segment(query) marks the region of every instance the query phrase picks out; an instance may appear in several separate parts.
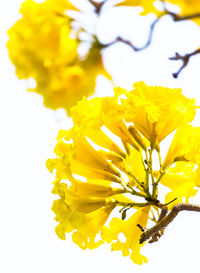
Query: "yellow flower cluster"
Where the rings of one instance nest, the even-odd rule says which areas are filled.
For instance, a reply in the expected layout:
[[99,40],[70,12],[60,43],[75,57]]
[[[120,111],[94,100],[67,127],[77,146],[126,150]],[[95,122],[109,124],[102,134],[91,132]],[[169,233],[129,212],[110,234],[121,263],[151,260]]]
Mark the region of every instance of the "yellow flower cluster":
[[[158,221],[159,211],[162,205],[158,198],[159,183],[169,188],[170,192],[166,196],[165,202],[170,202],[177,198],[169,207],[177,202],[188,201],[189,197],[194,196],[199,185],[200,141],[200,127],[195,127],[189,124],[194,118],[196,110],[195,101],[182,96],[180,89],[172,89],[160,87],[149,87],[142,82],[134,84],[134,89],[128,92],[124,89],[116,88],[114,97],[94,98],[89,100],[83,99],[72,110],[72,115],[74,126],[68,131],[60,130],[55,151],[57,158],[47,160],[47,166],[50,171],[56,170],[56,179],[54,183],[53,193],[59,195],[60,199],[54,201],[53,210],[59,223],[56,228],[56,232],[59,238],[65,239],[65,233],[72,233],[72,240],[83,249],[90,248],[95,248],[105,242],[112,244],[112,250],[121,250],[124,256],[130,256],[134,263],[141,264],[148,261],[140,252],[141,245],[139,241],[142,232],[139,227],[146,227],[152,213],[154,221]],[[174,131],[174,138],[165,159],[161,159],[161,141]],[[154,161],[158,161],[157,166]]]
[[72,37],[71,30],[71,18],[65,14],[66,10],[78,10],[67,0],[47,0],[41,3],[37,3],[32,0],[27,0],[22,4],[20,12],[22,16],[8,32],[9,36],[9,40],[7,45],[9,52],[10,58],[16,68],[16,73],[20,79],[34,78],[36,82],[36,88],[30,90],[42,95],[44,99],[44,105],[52,109],[63,108],[69,113],[70,108],[78,102],[83,96],[87,96],[94,92],[95,82],[97,74],[104,73],[103,64],[101,58],[100,49],[93,47],[93,55],[89,54],[84,60],[80,60],[77,50],[80,42],[77,39]]

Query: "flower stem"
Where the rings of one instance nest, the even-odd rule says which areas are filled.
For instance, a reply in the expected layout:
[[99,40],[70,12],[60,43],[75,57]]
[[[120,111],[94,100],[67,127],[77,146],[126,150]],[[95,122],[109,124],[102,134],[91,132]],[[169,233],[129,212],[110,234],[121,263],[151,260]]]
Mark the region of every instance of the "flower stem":
[[160,181],[165,174],[166,173],[161,170],[160,171],[160,174],[158,178],[153,184],[152,198],[155,198],[157,187]]

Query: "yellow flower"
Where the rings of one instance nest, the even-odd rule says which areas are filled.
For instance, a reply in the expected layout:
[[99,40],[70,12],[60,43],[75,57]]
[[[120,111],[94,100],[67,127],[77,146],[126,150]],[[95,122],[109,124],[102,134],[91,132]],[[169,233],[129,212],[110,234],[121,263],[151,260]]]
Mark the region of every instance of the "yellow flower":
[[165,159],[163,163],[163,169],[165,169],[174,162],[179,161],[190,161],[195,163],[199,163],[200,161],[200,153],[199,155],[200,147],[200,127],[196,127],[188,124],[184,124],[177,129],[174,137],[167,154]]
[[85,59],[80,59],[78,52],[79,40],[72,36],[71,29],[71,18],[64,12],[69,9],[77,10],[69,1],[61,0],[47,0],[41,3],[37,3],[32,0],[27,0],[22,5],[21,10],[22,18],[16,22],[14,26],[10,28],[8,32],[9,36],[9,40],[7,44],[10,58],[16,68],[16,74],[21,79],[26,79],[33,78],[37,86],[33,88],[29,88],[29,91],[33,91],[43,96],[45,106],[53,109],[64,108],[70,115],[70,108],[75,105],[83,96],[88,96],[93,93],[96,82],[96,75],[101,74],[109,77],[104,68],[101,56],[100,48],[95,42],[91,49],[92,53],[88,53]]
[[60,223],[56,226],[55,232],[56,230],[56,233],[60,239],[65,240],[65,233],[69,233],[73,231],[76,227],[76,229],[83,225],[85,221],[85,217],[84,215],[79,213],[74,210],[73,210],[65,203],[63,198],[61,198],[59,199],[54,201],[52,208],[52,209],[56,215],[55,220]]
[[115,6],[123,6],[138,7],[136,6],[142,7],[143,11],[139,14],[143,15],[147,15],[147,14],[152,12],[153,13],[157,14],[157,16],[160,12],[155,8],[154,4],[155,0],[122,0],[124,1],[120,1],[120,3]]
[[53,8],[57,7],[55,8],[59,11],[68,10],[72,10],[79,11],[79,9],[74,6],[69,0],[47,0],[47,4],[52,8],[53,6]]
[[103,181],[98,181],[98,185],[97,183],[82,182],[74,179],[72,179],[71,186],[68,190],[65,190],[65,203],[80,213],[84,213],[87,214],[100,208],[107,205],[106,198],[115,195],[126,192],[123,189],[111,187],[108,182],[106,186],[104,181],[102,185],[101,183]]
[[[132,193],[132,187],[135,187],[134,195],[141,196],[146,196],[141,185],[145,179],[145,174],[140,145],[133,137],[126,124],[121,117],[121,113],[117,116],[113,117],[114,121],[112,125],[112,116],[110,111],[108,105],[118,106],[116,97],[104,99],[96,98],[89,101],[78,102],[78,106],[72,109],[72,115],[75,125],[70,131],[61,130],[57,139],[58,142],[54,151],[58,157],[47,161],[47,166],[51,172],[56,168],[56,175],[57,179],[54,185],[53,193],[61,195],[62,201],[62,205],[72,211],[77,222],[82,224],[84,219],[85,223],[76,230],[72,229],[72,237],[74,242],[84,249],[85,247],[93,248],[98,246],[103,242],[94,243],[96,235],[99,231],[106,221],[111,211],[118,205],[123,206],[130,205],[136,208],[135,202],[123,193]],[[56,229],[57,234],[63,239],[65,229],[68,233],[68,228],[69,220],[67,219],[60,222]],[[113,132],[124,144],[126,148],[113,141],[101,128],[103,124]],[[93,147],[91,140],[97,143],[99,149]],[[95,111],[87,111],[87,106],[94,110]],[[142,141],[142,136],[137,136],[140,140]],[[70,221],[70,227],[74,227]],[[79,175],[80,180],[75,177]],[[137,242],[139,246],[139,236]],[[139,227],[136,230],[140,232]],[[121,120],[117,123],[117,119]],[[138,178],[141,182],[140,185]]]
[[[157,15],[158,17],[161,13],[162,12],[157,9],[155,3],[163,1],[149,0],[122,0],[115,6],[122,6],[137,7],[141,7],[142,9],[141,15],[146,15],[150,13],[153,13]],[[200,12],[200,1],[198,0],[189,0],[191,1],[185,0],[165,0],[163,2],[170,3],[176,6],[180,11],[180,15],[182,16],[186,16],[190,15],[197,14]],[[196,23],[200,24],[200,20],[197,18],[198,19],[193,19]]]
[[127,100],[123,100],[124,107],[127,107],[127,112],[125,118],[127,122],[133,122],[142,135],[146,137],[151,143],[153,148],[156,142],[160,142],[167,136],[177,128],[181,123],[186,122],[191,122],[195,115],[195,111],[194,100],[189,99],[183,96],[180,89],[172,89],[160,87],[151,87],[146,86],[143,82],[141,82],[134,85],[135,89],[127,93]]
[[94,196],[95,197],[106,197],[122,193],[124,192],[124,190],[119,188],[114,188],[110,186],[101,184],[101,181],[97,183],[87,183],[76,180],[73,180],[72,184],[71,189],[74,194],[79,197],[81,196],[88,197]]
[[[99,247],[104,241],[108,242],[112,242],[112,250],[122,250],[124,256],[130,256],[134,263],[141,264],[148,261],[140,252],[141,245],[139,243],[142,232],[138,224],[144,228],[147,226],[150,207],[153,212],[159,213],[159,209],[166,205],[160,202],[158,187],[159,182],[171,190],[166,196],[166,202],[177,200],[169,205],[169,209],[178,202],[186,201],[197,193],[195,188],[198,184],[199,170],[195,171],[200,161],[199,145],[200,127],[194,127],[188,124],[194,118],[196,107],[193,100],[188,99],[182,95],[180,89],[171,89],[159,87],[148,87],[143,83],[139,83],[129,92],[123,89],[117,88],[113,97],[95,98],[89,100],[85,98],[74,107],[71,112],[74,125],[69,131],[61,130],[58,135],[55,151],[57,158],[47,160],[47,167],[52,172],[56,169],[56,179],[54,186],[53,193],[60,195],[62,207],[54,213],[63,217],[57,218],[59,224],[56,230],[60,237],[64,238],[64,233],[71,229],[73,241],[83,249]],[[166,158],[162,165],[158,143],[176,129],[176,133]],[[67,214],[73,215],[70,219],[64,217],[63,206]],[[121,232],[125,236],[126,242],[120,241]],[[169,168],[171,164],[180,160],[174,168]],[[121,218],[112,218],[111,210],[114,210],[113,214]],[[97,236],[103,231],[101,239],[97,240]],[[153,170],[155,166],[161,166],[158,171]],[[156,157],[158,162],[154,163]],[[155,158],[154,153],[158,153]],[[133,209],[137,210],[133,214]]]
[[199,180],[200,174],[200,165],[198,165],[198,166],[195,173],[195,177],[194,182],[195,180],[195,185],[198,187],[200,187],[200,178]]
[[175,166],[176,167],[173,167],[169,168],[167,172],[160,181],[161,184],[171,189],[171,190],[168,194],[167,192],[165,199],[165,203],[167,203],[177,198],[176,200],[171,203],[171,204],[167,207],[171,209],[176,204],[184,202],[188,202],[190,197],[192,197],[198,192],[195,188],[196,184],[195,180],[196,176],[195,168],[195,164],[193,163],[188,164],[187,162],[177,162]]
[[67,203],[70,207],[74,208],[77,212],[86,214],[94,211],[105,206],[106,206],[106,199],[102,198],[90,197],[84,197],[76,196],[69,192],[67,192],[65,198],[65,203]]
[[[167,0],[166,2],[172,3],[173,4],[179,7],[180,11],[180,15],[182,16],[186,16],[190,15],[197,14],[200,12],[200,0],[189,0],[191,1],[185,0]],[[200,24],[200,19],[196,18],[198,19],[192,19],[198,24]]]
[[89,248],[90,249],[96,248],[102,244],[104,242],[100,239],[96,240],[96,235],[100,232],[101,232],[103,226],[107,220],[114,207],[113,205],[110,205],[90,213],[85,216],[85,222],[86,224],[73,233],[72,238],[74,243],[78,244],[77,245],[83,249]]
[[[114,209],[115,205],[111,204],[99,209],[98,203],[92,202],[89,198],[85,198],[86,202],[79,198],[77,199],[76,208],[78,204],[85,206],[83,207],[87,210],[87,214],[81,213],[81,211],[75,210],[74,207],[69,205],[69,200],[67,197],[67,202],[65,202],[66,197],[70,194],[65,183],[61,183],[57,180],[54,184],[53,194],[59,194],[61,198],[54,201],[52,209],[56,215],[55,220],[60,223],[56,227],[55,231],[59,238],[63,240],[65,239],[65,233],[69,233],[73,232],[72,237],[73,241],[77,244],[83,249],[87,248],[94,248],[103,243],[100,241],[96,242],[96,236],[100,231],[113,209]],[[90,211],[92,207],[94,210],[88,212],[88,208]],[[86,192],[85,190],[80,193],[84,194]]]
[[[121,250],[123,254],[123,256],[129,256],[131,250],[131,256],[130,256],[134,263],[138,264],[147,263],[147,258],[140,253],[141,244],[140,246],[139,241],[142,232],[137,225],[141,225],[144,229],[145,228],[147,224],[150,207],[145,207],[147,208],[142,208],[137,210],[128,220],[124,221],[114,217],[110,223],[110,227],[104,227],[103,229],[102,236],[103,240],[104,240],[109,243],[113,242],[112,245],[112,250]],[[125,237],[125,242],[120,241],[119,236],[122,233]]]

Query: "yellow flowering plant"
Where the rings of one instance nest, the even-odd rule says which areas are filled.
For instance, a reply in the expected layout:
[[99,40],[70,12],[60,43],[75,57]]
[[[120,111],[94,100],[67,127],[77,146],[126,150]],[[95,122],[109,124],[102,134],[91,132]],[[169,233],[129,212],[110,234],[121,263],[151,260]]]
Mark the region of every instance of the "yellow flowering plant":
[[[147,240],[154,242],[158,240],[163,233],[165,228],[181,210],[189,210],[200,211],[200,207],[188,203],[190,198],[196,195],[199,184],[200,140],[200,128],[190,125],[196,114],[195,100],[184,97],[179,89],[147,86],[142,82],[134,84],[134,89],[129,92],[121,88],[116,88],[114,97],[95,98],[88,100],[84,99],[71,109],[74,126],[69,130],[60,130],[55,149],[56,158],[47,160],[47,166],[50,172],[56,171],[56,179],[54,183],[53,193],[59,195],[59,199],[54,201],[52,209],[56,215],[55,220],[59,223],[56,228],[56,233],[60,239],[65,239],[65,233],[71,233],[73,242],[83,249],[93,249],[106,242],[111,244],[113,250],[120,250],[124,256],[130,256],[134,263],[139,264],[147,262],[147,258],[139,252],[141,248]],[[162,141],[173,132],[174,138],[164,159],[162,157]],[[160,184],[167,189],[165,199],[161,200],[160,191]]]
[[[55,230],[59,238],[64,240],[67,232],[71,234],[73,242],[83,249],[94,249],[105,243],[111,244],[111,250],[122,251],[123,256],[129,256],[133,262],[140,265],[147,262],[147,258],[140,252],[146,241],[150,243],[158,241],[166,228],[182,210],[200,211],[200,206],[191,204],[189,199],[196,195],[200,186],[200,127],[192,125],[197,108],[195,101],[184,96],[180,90],[157,86],[148,86],[143,82],[135,83],[131,92],[119,87],[114,89],[114,96],[87,98],[95,92],[96,77],[101,74],[111,79],[103,64],[102,55],[103,50],[118,42],[122,42],[128,45],[135,51],[143,50],[150,45],[155,25],[165,16],[171,16],[174,21],[191,20],[198,24],[200,15],[199,1],[174,0],[125,0],[110,4],[109,1],[87,1],[92,5],[96,20],[101,19],[101,14],[108,8],[119,9],[123,7],[139,8],[137,13],[145,17],[152,13],[155,19],[151,25],[148,39],[143,47],[137,47],[132,43],[119,35],[112,41],[106,44],[97,36],[97,30],[91,33],[79,20],[84,13],[79,6],[74,6],[69,0],[45,0],[40,3],[33,0],[26,0],[21,7],[21,18],[8,30],[9,39],[7,44],[10,58],[16,68],[16,74],[21,79],[34,79],[36,86],[30,90],[43,96],[45,106],[52,109],[63,108],[72,119],[74,126],[68,130],[60,130],[55,149],[56,158],[48,159],[46,163],[48,170],[56,173],[52,191],[58,198],[53,203],[52,209],[55,214],[55,219],[58,223]],[[183,61],[183,65],[173,77],[177,77],[181,71],[188,63],[191,56],[200,53],[200,48],[191,53],[183,56],[177,53],[170,59]],[[170,134],[174,134],[167,153],[163,156],[163,142]],[[87,50],[81,53],[81,46],[87,43]]]

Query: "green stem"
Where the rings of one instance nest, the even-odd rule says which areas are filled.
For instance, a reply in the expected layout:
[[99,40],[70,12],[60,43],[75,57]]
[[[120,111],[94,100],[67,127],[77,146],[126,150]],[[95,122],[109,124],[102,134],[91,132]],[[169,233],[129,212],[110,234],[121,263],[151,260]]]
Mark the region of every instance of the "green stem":
[[133,189],[132,194],[138,196],[145,198],[149,197],[146,195],[148,194],[145,194],[138,192],[134,190]]
[[158,153],[159,160],[160,170],[162,167],[162,163],[160,151]]
[[153,184],[153,188],[152,197],[155,198],[155,194],[156,194],[157,187],[160,181],[165,174],[165,170],[164,173],[161,169],[160,172],[160,174],[158,178]]
[[148,156],[147,151],[145,151],[147,166],[148,164],[148,168],[145,168],[146,176],[145,187],[148,191],[149,193],[149,171]]
[[127,171],[127,174],[133,178],[140,186],[141,184],[141,183],[133,173],[129,171]]
[[149,197],[148,196],[147,194],[144,194],[140,192],[135,191],[134,189],[121,178],[121,184],[124,189],[124,193],[129,193],[133,195],[145,198]]
[[152,163],[152,156],[153,150],[151,149],[149,153],[149,169],[151,177],[152,185],[156,184],[155,183],[153,174]]
[[151,205],[155,204],[154,203],[154,202],[139,203],[131,202],[121,202],[117,200],[113,201],[109,201],[108,200],[107,205],[109,204],[113,204],[117,206],[128,207],[145,207]]

